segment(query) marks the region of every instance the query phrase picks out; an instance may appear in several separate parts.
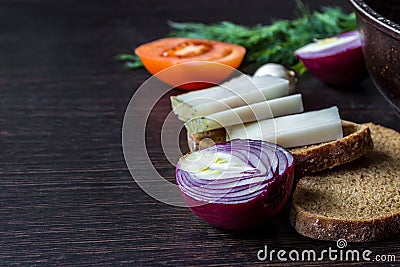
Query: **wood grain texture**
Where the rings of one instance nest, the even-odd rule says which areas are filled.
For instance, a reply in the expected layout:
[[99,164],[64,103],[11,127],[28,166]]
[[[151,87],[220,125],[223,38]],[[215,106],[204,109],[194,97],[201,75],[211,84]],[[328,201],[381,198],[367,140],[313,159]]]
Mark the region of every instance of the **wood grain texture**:
[[[49,265],[72,266],[90,265],[169,266],[252,266],[258,263],[256,253],[266,245],[272,249],[314,249],[320,251],[336,244],[312,240],[298,235],[290,225],[287,210],[259,231],[247,233],[230,233],[213,228],[198,219],[187,209],[174,207],[158,202],[143,192],[133,180],[126,166],[122,150],[121,135],[124,112],[134,92],[150,75],[144,70],[127,71],[113,60],[114,56],[144,42],[165,36],[169,31],[166,20],[213,22],[229,20],[248,25],[268,23],[277,18],[292,18],[294,4],[292,0],[272,1],[251,0],[245,1],[169,1],[141,0],[95,1],[5,0],[0,3],[0,208],[0,265]],[[303,93],[306,110],[338,105],[344,119],[359,122],[369,121],[400,130],[400,121],[369,80],[349,88],[335,88],[326,86],[307,74],[300,80],[299,91]],[[147,150],[158,171],[168,179],[173,180],[174,167],[167,162],[160,146],[160,133],[163,120],[171,110],[168,96],[164,96],[154,108],[146,130]],[[375,254],[395,254],[400,261],[399,236],[381,242],[353,245],[348,245],[350,249],[370,249]],[[311,8],[336,4],[351,10],[346,0],[326,1],[308,1]],[[319,266],[324,263],[339,266],[342,262],[304,262],[303,266]],[[276,259],[272,264],[298,266],[298,262],[280,262]],[[183,133],[179,141],[183,152],[187,150]],[[144,158],[137,154],[137,167],[142,166]],[[367,266],[375,266],[377,262],[368,262]],[[146,169],[140,173],[146,177]],[[172,95],[181,91],[173,90]]]

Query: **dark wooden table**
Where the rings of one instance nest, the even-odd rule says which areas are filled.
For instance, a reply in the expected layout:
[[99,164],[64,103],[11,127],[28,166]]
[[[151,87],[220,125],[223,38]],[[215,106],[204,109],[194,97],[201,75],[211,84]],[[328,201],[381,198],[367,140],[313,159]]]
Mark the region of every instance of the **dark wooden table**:
[[[213,228],[198,219],[187,209],[170,206],[155,200],[142,191],[132,178],[127,168],[122,151],[121,136],[124,112],[134,92],[150,75],[144,70],[126,71],[112,58],[118,53],[131,51],[131,47],[166,35],[169,31],[166,20],[212,22],[228,20],[247,25],[266,24],[277,18],[293,18],[294,1],[289,0],[273,1],[252,0],[242,1],[193,1],[175,0],[171,1],[137,0],[100,1],[4,0],[0,4],[0,217],[0,265],[74,265],[186,266],[191,265],[228,266],[251,266],[257,263],[257,252],[267,245],[269,249],[314,249],[318,251],[336,246],[334,242],[317,241],[298,235],[290,225],[287,209],[261,231],[246,233],[230,233]],[[314,109],[338,105],[343,118],[357,122],[374,122],[400,131],[400,120],[368,80],[350,88],[332,88],[305,74],[300,81],[298,89],[304,95],[305,109]],[[155,108],[147,127],[147,148],[160,173],[172,180],[174,167],[165,160],[159,145],[159,129],[163,119],[170,111],[169,99],[165,95]],[[362,244],[348,244],[349,249],[372,250],[374,254],[394,254],[400,262],[399,235],[388,240]],[[352,10],[346,0],[320,1],[307,1],[312,10],[324,5],[339,5],[348,11]],[[304,262],[300,264],[318,266],[324,264],[340,265],[344,262],[326,260],[322,262]],[[275,259],[274,265],[299,265],[299,262],[281,262]],[[144,161],[142,154],[135,157],[138,167]],[[366,265],[375,266],[378,262],[370,262]],[[179,90],[173,90],[170,94],[179,94]]]

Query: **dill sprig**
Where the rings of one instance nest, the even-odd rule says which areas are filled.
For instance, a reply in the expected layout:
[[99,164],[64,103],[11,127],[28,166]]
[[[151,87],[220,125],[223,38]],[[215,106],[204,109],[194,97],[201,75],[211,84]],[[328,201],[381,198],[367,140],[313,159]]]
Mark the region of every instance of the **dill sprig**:
[[[310,12],[308,8],[300,1],[297,1],[297,18],[293,20],[277,20],[269,25],[258,25],[250,27],[236,24],[228,21],[224,21],[214,24],[209,24],[186,22],[181,23],[169,21],[168,23],[172,30],[169,36],[194,38],[214,40],[242,45],[246,48],[246,55],[242,64],[253,69],[266,63],[278,63],[302,73],[305,69],[294,54],[295,50],[315,40],[338,35],[338,34],[356,29],[355,13],[345,14],[340,7],[324,7],[319,11]],[[142,66],[140,60],[136,55],[128,54],[117,55],[117,59],[127,62],[129,68],[136,68]]]

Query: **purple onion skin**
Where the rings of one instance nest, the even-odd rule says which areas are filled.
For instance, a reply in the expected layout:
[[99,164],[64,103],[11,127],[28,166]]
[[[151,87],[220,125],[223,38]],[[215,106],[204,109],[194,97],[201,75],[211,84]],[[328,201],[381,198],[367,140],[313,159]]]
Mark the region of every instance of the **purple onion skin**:
[[294,163],[288,167],[282,175],[270,179],[273,179],[263,191],[261,194],[249,201],[235,204],[225,203],[208,203],[194,199],[181,191],[181,194],[184,200],[190,208],[192,212],[202,219],[215,227],[227,230],[242,231],[257,228],[261,226],[281,211],[289,198],[292,190],[294,175]]
[[317,58],[302,58],[298,56],[302,62],[309,72],[322,81],[328,84],[335,85],[348,85],[353,83],[367,76],[367,71],[365,66],[364,59],[362,52],[361,47],[357,47],[342,52],[334,55]]
[[337,36],[338,39],[345,37],[356,36],[359,38],[349,43],[317,52],[317,51],[300,52],[301,48],[294,53],[298,57],[309,72],[322,81],[328,84],[335,85],[348,85],[367,77],[367,72],[361,46],[362,46],[358,31],[354,29],[354,31],[346,32]]

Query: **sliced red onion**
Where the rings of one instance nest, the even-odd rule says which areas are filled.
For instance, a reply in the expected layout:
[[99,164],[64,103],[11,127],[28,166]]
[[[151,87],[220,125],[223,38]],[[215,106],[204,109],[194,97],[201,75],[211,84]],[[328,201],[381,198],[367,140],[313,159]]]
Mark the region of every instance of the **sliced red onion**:
[[238,139],[223,143],[185,155],[179,161],[176,168],[176,177],[182,196],[189,207],[195,214],[212,225],[221,228],[232,230],[240,230],[252,228],[262,225],[268,219],[280,212],[289,197],[293,182],[293,171],[294,161],[292,155],[282,147],[271,143],[253,140],[241,140]]
[[309,72],[324,82],[335,85],[349,84],[354,82],[365,76],[366,70],[363,56],[361,48],[361,40],[358,31],[351,31],[339,35],[335,37],[318,40],[313,43],[304,46],[296,51],[295,54],[302,62]]

